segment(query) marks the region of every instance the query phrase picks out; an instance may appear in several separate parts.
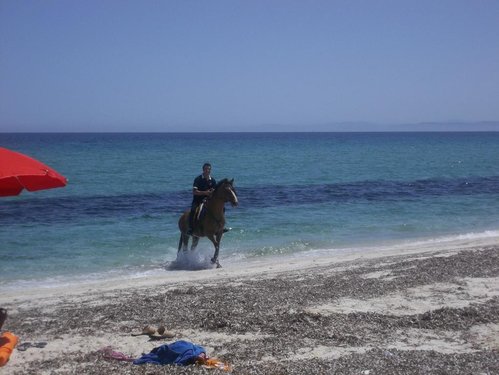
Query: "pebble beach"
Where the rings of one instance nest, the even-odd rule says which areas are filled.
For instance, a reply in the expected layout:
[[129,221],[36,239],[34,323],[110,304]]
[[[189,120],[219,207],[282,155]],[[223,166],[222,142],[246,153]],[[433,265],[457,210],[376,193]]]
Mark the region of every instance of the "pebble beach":
[[[19,335],[20,343],[33,343],[22,351],[16,349],[7,365],[0,372],[8,374],[212,374],[222,371],[194,365],[185,367],[176,366],[138,365],[105,358],[99,350],[106,347],[135,358],[162,344],[180,340],[190,341],[205,348],[208,356],[217,358],[231,365],[234,374],[499,374],[499,245],[486,245],[407,252],[403,254],[380,254],[368,257],[355,254],[336,259],[309,259],[305,262],[271,262],[242,269],[230,269],[174,272],[162,279],[128,281],[60,290],[40,290],[20,295],[2,294],[0,304],[10,312],[3,329]],[[145,336],[134,336],[147,325],[164,326],[173,337],[158,341]]]

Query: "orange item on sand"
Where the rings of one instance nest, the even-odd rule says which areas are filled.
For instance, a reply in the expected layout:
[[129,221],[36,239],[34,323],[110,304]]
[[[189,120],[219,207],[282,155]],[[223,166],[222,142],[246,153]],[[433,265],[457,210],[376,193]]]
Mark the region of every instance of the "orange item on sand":
[[0,336],[0,367],[4,366],[9,360],[11,354],[18,342],[18,337],[13,334],[10,332],[6,332]]
[[219,369],[225,371],[232,371],[232,369],[230,365],[219,360],[215,358],[200,357],[199,359],[198,357],[198,364],[199,364],[207,368],[214,368]]

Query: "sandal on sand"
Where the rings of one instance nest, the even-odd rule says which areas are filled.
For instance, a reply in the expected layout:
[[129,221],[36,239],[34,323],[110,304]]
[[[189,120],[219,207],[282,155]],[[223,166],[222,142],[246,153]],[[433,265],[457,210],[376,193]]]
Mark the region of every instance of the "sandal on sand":
[[158,327],[157,329],[152,326],[148,325],[143,328],[143,329],[141,333],[132,333],[131,335],[133,336],[146,335],[150,337],[151,341],[156,340],[166,339],[175,337],[175,333],[173,333],[168,331],[167,332],[165,327],[163,326]]
[[47,344],[47,342],[34,342],[36,343],[28,342],[23,342],[17,346],[17,350],[21,351],[25,351],[29,348],[31,347],[40,348],[44,348]]
[[152,335],[156,333],[156,329],[153,327],[149,325],[148,325],[143,328],[141,333],[133,333],[130,335],[134,336],[147,335]]
[[160,334],[149,335],[150,341],[153,341],[167,339],[173,338],[175,337],[175,333],[167,331],[164,332],[164,333],[160,335]]
[[165,330],[167,329],[163,326],[158,327],[158,328],[156,333],[152,335],[149,335],[155,338],[161,339],[166,338],[171,338],[175,337],[175,333]]
[[151,341],[156,340],[160,340],[164,339],[171,338],[175,337],[175,333],[169,331],[168,332],[164,326],[160,326],[154,334],[150,335],[149,336],[151,340]]

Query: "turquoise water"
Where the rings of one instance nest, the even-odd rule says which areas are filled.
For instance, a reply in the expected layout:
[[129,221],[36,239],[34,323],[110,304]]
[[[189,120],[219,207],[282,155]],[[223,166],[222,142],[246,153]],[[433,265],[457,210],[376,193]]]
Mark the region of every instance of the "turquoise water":
[[[226,217],[233,230],[224,237],[220,258],[224,266],[249,258],[326,251],[431,239],[486,236],[499,233],[499,133],[233,133],[163,134],[0,134],[0,146],[26,153],[50,165],[68,178],[69,184],[64,188],[33,193],[23,192],[20,196],[0,199],[0,287],[9,288],[120,275],[135,275],[164,269],[168,263],[176,259],[178,239],[177,219],[182,211],[190,206],[192,181],[205,161],[211,161],[215,178],[234,178],[240,204],[238,208],[227,207]],[[212,254],[211,244],[205,239],[200,242],[200,251]]]

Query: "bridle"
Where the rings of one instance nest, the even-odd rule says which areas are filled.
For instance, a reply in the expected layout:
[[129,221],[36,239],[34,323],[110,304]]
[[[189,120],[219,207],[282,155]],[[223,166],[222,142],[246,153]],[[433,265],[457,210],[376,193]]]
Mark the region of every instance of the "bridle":
[[[224,203],[230,202],[232,206],[237,206],[238,204],[238,200],[236,192],[231,183],[227,182],[222,185],[218,186],[216,190],[214,191],[212,196],[207,199],[206,203],[207,203],[211,200],[213,200],[217,193],[219,189],[224,189],[225,196],[224,199]],[[212,210],[207,207],[207,213],[220,225],[221,221],[220,219],[216,217],[212,211]]]
[[230,202],[233,205],[237,205],[238,201],[237,194],[234,188],[230,182],[225,182],[224,184],[217,187],[213,193],[211,197],[208,198],[206,202],[210,201],[211,200],[215,197],[218,192],[219,189],[224,189],[226,193],[228,190],[229,194],[225,194],[224,199],[224,203]]

